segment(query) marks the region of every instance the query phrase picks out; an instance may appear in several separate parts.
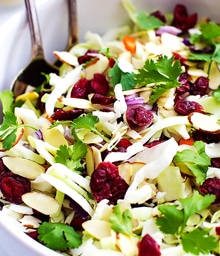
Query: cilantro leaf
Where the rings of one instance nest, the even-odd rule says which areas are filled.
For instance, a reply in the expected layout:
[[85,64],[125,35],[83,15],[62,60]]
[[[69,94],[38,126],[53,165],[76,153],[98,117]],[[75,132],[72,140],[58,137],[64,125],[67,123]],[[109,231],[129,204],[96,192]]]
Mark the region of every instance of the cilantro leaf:
[[208,254],[212,251],[216,249],[218,247],[218,243],[215,237],[213,236],[209,236],[209,231],[204,229],[196,229],[192,231],[184,234],[182,236],[182,243],[184,251],[188,253],[192,253],[196,255],[200,255],[200,253],[204,254]]
[[220,35],[220,26],[217,24],[212,22],[208,22],[206,23],[202,23],[200,26],[200,34],[195,34],[190,37],[190,42],[194,44],[201,43],[213,49],[212,53],[205,53],[201,54],[191,53],[189,55],[189,59],[193,60],[204,61],[211,62],[209,61],[214,61],[218,63],[220,63],[220,54],[219,52],[220,46],[217,39]]
[[138,26],[142,29],[149,30],[158,28],[162,26],[163,26],[164,23],[159,19],[151,15],[146,15],[145,13],[141,12],[137,14],[137,22]]
[[132,235],[132,216],[129,210],[127,208],[126,210],[122,212],[120,208],[120,205],[115,205],[117,206],[114,206],[113,212],[110,216],[110,221],[111,227],[115,232],[122,233],[129,235]]
[[183,246],[184,251],[198,255],[201,253],[207,253],[217,248],[217,242],[213,236],[209,235],[209,231],[205,229],[195,228],[187,226],[187,222],[191,216],[208,207],[215,201],[215,195],[206,195],[204,196],[200,195],[198,191],[194,191],[194,193],[190,197],[177,200],[182,204],[182,208],[178,209],[179,205],[162,205],[158,206],[158,208],[162,214],[161,216],[157,217],[156,222],[162,232],[167,234],[178,235],[179,239]]
[[199,61],[210,62],[212,58],[212,54],[210,53],[196,53],[190,52],[188,59],[190,60]]
[[82,243],[82,239],[81,235],[76,232],[71,226],[61,223],[55,223],[43,222],[38,229],[38,234],[39,232],[38,238],[40,242],[41,242],[51,249],[55,250],[64,251],[68,249],[69,248],[75,248],[79,247]]
[[114,66],[109,71],[108,75],[110,78],[110,84],[113,86],[115,86],[119,83],[121,83],[123,91],[133,89],[135,85],[135,82],[133,77],[133,73],[123,72],[119,67],[117,61]]
[[14,113],[6,111],[4,114],[3,118],[3,122],[0,127],[0,140],[2,141],[2,145],[4,149],[9,150],[12,146],[13,144],[16,140],[16,133],[18,129],[19,125],[18,124],[17,119]]
[[177,209],[177,205],[159,205],[158,208],[162,214],[162,216],[161,216],[156,219],[156,223],[160,228],[161,231],[167,234],[173,234],[178,233],[179,228],[182,224],[184,219],[184,216],[182,210]]
[[182,204],[184,213],[184,218],[185,224],[190,217],[191,216],[197,212],[198,212],[206,208],[212,204],[215,200],[215,196],[213,195],[206,195],[204,196],[200,195],[198,191],[194,191],[193,195],[190,197],[182,199],[179,199],[179,202]]
[[99,122],[99,118],[97,116],[93,116],[90,112],[89,114],[84,114],[75,119],[73,123],[72,122],[71,127],[75,129],[79,129],[84,128],[89,130],[91,129],[92,131],[96,130],[95,125]]
[[99,121],[99,118],[96,116],[94,116],[90,113],[86,114],[83,114],[81,115],[77,118],[74,121],[71,125],[72,129],[73,127],[73,132],[76,138],[77,138],[77,135],[75,131],[77,129],[87,129],[93,132],[98,135],[104,140],[107,142],[110,141],[101,133],[100,133],[96,127],[96,123],[97,125]]
[[0,92],[0,100],[2,105],[2,109],[3,113],[8,112],[13,112],[15,107],[20,107],[23,103],[23,101],[21,100],[17,100],[19,101],[14,102],[14,95],[12,91],[8,90],[3,90],[5,91]]
[[202,184],[205,181],[206,177],[206,173],[210,164],[210,159],[206,153],[205,152],[205,144],[201,141],[196,141],[193,145],[196,149],[198,151],[194,152],[196,151],[190,149],[186,149],[182,151],[177,152],[177,153],[173,159],[174,163],[182,163],[187,166],[195,177],[198,184]]
[[81,164],[81,159],[85,157],[87,150],[87,145],[84,143],[80,141],[76,141],[73,145],[69,146],[63,145],[60,146],[56,153],[57,153],[56,158],[55,156],[55,161],[59,163],[63,164],[73,171],[80,173],[80,171],[84,169],[83,166],[82,162]]
[[219,36],[220,36],[220,26],[217,24],[213,22],[209,22],[207,23],[202,23],[200,27],[200,32],[201,30],[202,36],[206,39],[213,39]]
[[138,70],[138,74],[134,74],[134,78],[137,86],[143,86],[147,84],[154,84],[153,86],[152,93],[150,97],[150,104],[153,104],[163,93],[172,88],[178,87],[180,84],[180,82],[178,82],[178,78],[181,73],[181,67],[180,62],[179,60],[174,62],[174,56],[172,56],[169,60],[168,57],[164,55],[165,56],[160,56],[157,61],[150,59],[147,60],[143,68]]
[[13,110],[14,99],[14,95],[12,91],[6,90],[5,90],[0,93],[0,100],[2,104],[2,107],[3,113],[8,112],[12,112]]
[[153,87],[152,92],[150,96],[150,104],[152,104],[157,101],[157,99],[161,96],[168,90],[172,88],[178,87],[180,85],[178,84],[177,83],[175,87],[173,83],[167,83],[165,84],[160,84],[155,87]]
[[7,111],[4,113],[3,120],[3,121],[0,127],[0,140],[4,149],[9,150],[13,145],[19,135],[17,137],[17,132],[19,128],[29,127],[36,130],[35,128],[26,124],[18,124],[17,119],[17,118],[13,112]]

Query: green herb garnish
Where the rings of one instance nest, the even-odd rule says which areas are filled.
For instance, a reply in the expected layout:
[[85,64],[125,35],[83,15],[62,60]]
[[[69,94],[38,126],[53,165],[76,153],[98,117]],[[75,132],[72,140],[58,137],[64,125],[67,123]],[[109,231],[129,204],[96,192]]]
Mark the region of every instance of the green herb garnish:
[[65,224],[59,223],[55,223],[43,222],[38,229],[38,234],[39,232],[38,238],[40,242],[41,242],[51,249],[60,251],[64,251],[68,249],[69,248],[75,248],[79,247],[82,243],[82,239],[81,235],[76,232],[71,226]]
[[131,213],[127,208],[125,211],[121,211],[120,206],[121,205],[117,205],[113,207],[113,212],[110,216],[109,222],[110,220],[111,227],[115,232],[120,233],[126,234],[128,235],[132,235],[132,217]]
[[81,172],[84,168],[84,167],[81,161],[85,156],[87,151],[87,145],[79,140],[74,143],[74,144],[69,146],[63,145],[61,145],[57,151],[57,156],[55,157],[55,161],[64,165],[70,169],[78,173],[82,173]]
[[205,253],[207,254],[211,251],[217,248],[218,243],[214,236],[209,235],[209,230],[197,227],[190,231],[186,229],[189,218],[200,211],[210,206],[215,200],[215,195],[206,195],[204,196],[200,195],[198,191],[194,191],[193,195],[187,198],[178,200],[181,203],[182,209],[176,205],[162,205],[158,206],[158,208],[162,214],[156,219],[156,223],[159,227],[162,232],[166,234],[170,234],[175,235],[179,238],[182,244],[184,251],[198,255],[201,253]]
[[153,104],[163,93],[172,88],[176,88],[176,87],[180,86],[180,82],[177,80],[182,71],[181,69],[180,60],[174,61],[174,57],[173,55],[170,59],[166,56],[160,56],[157,61],[150,59],[147,60],[143,68],[138,70],[138,74],[134,75],[134,78],[137,86],[143,86],[151,84],[152,86],[152,93],[150,97],[150,104]]
[[134,78],[133,77],[133,73],[125,72],[124,72],[119,68],[118,63],[115,63],[114,67],[110,69],[110,70],[108,74],[110,78],[110,83],[113,87],[117,85],[119,83],[121,83],[123,92],[124,91],[129,90],[134,88],[135,84]]
[[137,15],[137,23],[140,28],[146,30],[151,30],[156,29],[164,25],[164,23],[159,19],[151,15],[148,15],[142,12],[139,12]]
[[204,142],[200,141],[195,141],[193,145],[195,147],[196,151],[190,149],[186,149],[177,153],[173,159],[174,163],[181,163],[187,166],[187,167],[192,173],[196,179],[197,184],[201,184],[205,181],[206,177],[206,173],[210,164],[210,160],[209,156],[205,153],[205,146]]

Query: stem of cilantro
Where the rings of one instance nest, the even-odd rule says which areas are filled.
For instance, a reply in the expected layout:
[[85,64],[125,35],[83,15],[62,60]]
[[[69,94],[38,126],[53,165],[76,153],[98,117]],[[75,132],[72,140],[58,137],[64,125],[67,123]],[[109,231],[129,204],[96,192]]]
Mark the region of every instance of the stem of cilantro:
[[207,69],[208,77],[209,77],[212,63],[214,61],[211,60],[208,66],[208,71]]

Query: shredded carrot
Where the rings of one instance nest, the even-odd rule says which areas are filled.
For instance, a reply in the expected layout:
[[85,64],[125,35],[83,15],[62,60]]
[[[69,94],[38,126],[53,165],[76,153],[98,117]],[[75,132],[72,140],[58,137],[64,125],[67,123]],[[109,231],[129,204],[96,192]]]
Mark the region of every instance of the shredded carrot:
[[123,39],[123,41],[122,39],[124,45],[126,49],[126,50],[130,51],[133,55],[136,51],[136,39],[133,37],[129,35],[126,35]]
[[194,140],[191,136],[189,139],[185,139],[181,138],[179,142],[179,145],[184,145],[182,144],[191,145],[189,146],[193,145],[194,141]]
[[52,123],[54,120],[50,117],[47,115],[46,114],[46,119],[50,122]]

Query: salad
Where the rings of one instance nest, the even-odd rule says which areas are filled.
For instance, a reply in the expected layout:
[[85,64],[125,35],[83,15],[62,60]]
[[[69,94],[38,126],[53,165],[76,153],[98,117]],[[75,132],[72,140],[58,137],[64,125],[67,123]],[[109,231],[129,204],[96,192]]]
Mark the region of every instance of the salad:
[[29,87],[23,94],[15,97],[13,92],[7,90],[0,92],[0,98],[3,109],[3,121],[0,127],[1,150],[0,167],[0,193],[1,211],[12,219],[21,230],[42,244],[63,255],[83,256],[100,255],[110,256],[220,255],[220,149],[220,66],[220,26],[208,18],[201,18],[195,13],[189,13],[185,6],[180,4],[175,6],[172,14],[164,14],[161,9],[150,13],[138,12],[130,0],[121,0],[132,22],[129,25],[111,30],[102,36],[91,32],[87,32],[85,42],[77,44],[68,52],[54,51],[55,56],[62,62],[59,74],[44,74],[46,81],[37,88]]

